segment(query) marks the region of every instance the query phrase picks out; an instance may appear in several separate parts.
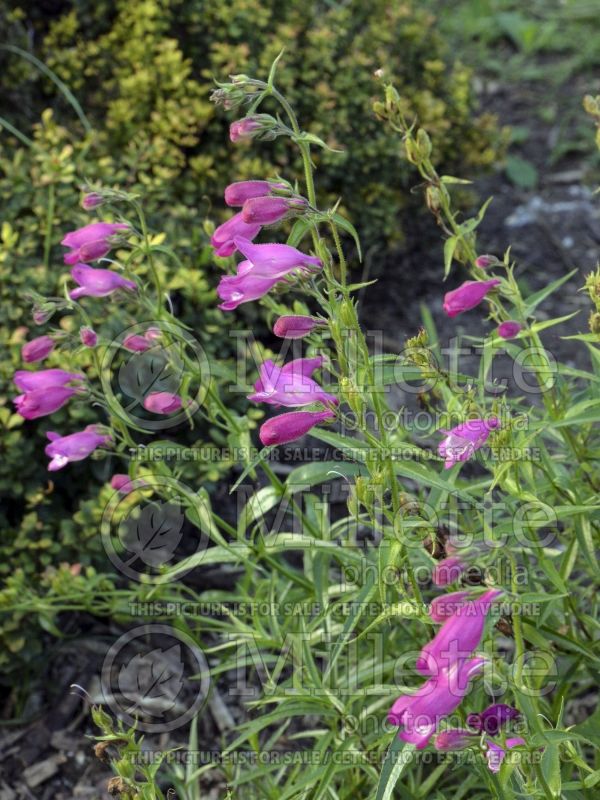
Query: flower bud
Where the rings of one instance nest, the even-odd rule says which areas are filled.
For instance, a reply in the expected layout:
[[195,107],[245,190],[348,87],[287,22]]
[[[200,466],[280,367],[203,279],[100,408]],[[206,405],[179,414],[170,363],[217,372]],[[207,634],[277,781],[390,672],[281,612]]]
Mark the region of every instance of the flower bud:
[[291,339],[300,339],[305,337],[318,327],[327,324],[323,321],[309,316],[295,315],[286,315],[278,318],[273,327],[273,333],[280,338]]
[[306,201],[302,198],[266,197],[256,197],[248,200],[243,204],[242,217],[243,221],[248,224],[273,224],[288,216],[290,212],[306,206]]
[[591,332],[595,334],[600,334],[600,312],[591,312],[589,319],[589,327]]
[[273,182],[262,180],[249,180],[235,182],[227,186],[224,193],[224,198],[227,205],[232,207],[243,206],[247,200],[258,197],[263,197],[268,196],[275,190],[281,190],[286,189],[286,185],[282,183]]
[[81,202],[81,205],[84,210],[92,210],[100,206],[105,202],[103,196],[96,192],[91,192],[84,195]]
[[44,303],[36,304],[33,309],[32,316],[35,324],[42,325],[51,319],[57,308],[55,304],[51,302],[46,302]]
[[436,750],[444,752],[461,750],[465,749],[477,741],[478,735],[469,730],[461,729],[448,729],[437,734],[434,740],[434,746]]
[[277,130],[279,124],[275,118],[267,114],[255,114],[233,122],[230,126],[230,141],[235,142],[241,140],[257,138],[262,140],[273,139],[278,135]]
[[516,337],[522,329],[522,325],[515,321],[510,320],[504,322],[499,325],[497,331],[499,336],[504,339],[512,339]]
[[345,300],[340,304],[339,313],[339,317],[343,325],[348,328],[356,326],[356,313],[353,305],[351,301]]
[[38,337],[25,344],[22,348],[21,353],[23,360],[27,363],[32,363],[44,360],[53,350],[55,346],[55,341],[48,335]]
[[95,347],[97,342],[97,335],[93,329],[89,327],[81,327],[79,333],[81,343],[84,345],[91,348]]
[[496,266],[501,263],[496,256],[487,254],[485,255],[481,255],[476,258],[474,263],[478,268],[485,269],[492,266]]
[[453,317],[477,306],[484,298],[489,291],[497,286],[501,283],[499,279],[492,279],[485,281],[466,281],[457,289],[447,293],[444,298],[443,309],[449,317]]
[[416,141],[421,160],[427,159],[430,155],[432,150],[432,146],[430,138],[427,133],[423,128],[418,128],[417,134]]

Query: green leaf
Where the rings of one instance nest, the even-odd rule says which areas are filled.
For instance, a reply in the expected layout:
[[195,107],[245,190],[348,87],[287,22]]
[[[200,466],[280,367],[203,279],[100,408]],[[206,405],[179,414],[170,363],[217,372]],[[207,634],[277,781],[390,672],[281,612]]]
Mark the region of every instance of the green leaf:
[[506,173],[512,183],[521,188],[526,189],[532,189],[536,187],[539,179],[538,172],[533,163],[518,156],[508,156],[506,160]]
[[357,230],[351,222],[336,212],[331,217],[331,218],[335,224],[341,228],[352,237],[357,248],[359,259],[362,263],[362,252],[360,240]]
[[287,245],[294,247],[298,247],[302,240],[310,230],[311,224],[304,218],[300,217],[295,221],[287,240]]
[[447,175],[442,175],[440,179],[442,183],[449,185],[456,184],[472,184],[472,181],[451,176]]
[[242,510],[238,518],[237,532],[239,539],[243,539],[245,532],[252,523],[263,517],[266,513],[279,504],[283,495],[280,490],[272,486],[265,486],[260,489],[251,496]]
[[457,236],[451,236],[444,242],[444,278],[446,278],[450,271],[455,250],[458,244],[458,240]]
[[286,487],[293,489],[298,486],[312,486],[333,480],[337,477],[355,477],[366,472],[360,464],[352,462],[336,461],[325,461],[323,462],[315,462],[304,464],[292,470],[285,481]]
[[268,458],[269,453],[273,450],[273,446],[268,447],[264,447],[242,473],[238,479],[231,488],[229,494],[233,493],[238,487],[249,473],[251,473],[257,465]]
[[561,777],[560,760],[559,745],[555,743],[545,745],[542,756],[541,765],[542,772],[550,790],[553,798],[560,798],[561,792]]
[[525,317],[530,316],[536,307],[547,297],[559,288],[579,271],[575,269],[547,285],[537,292],[525,299],[526,305],[524,312]]
[[395,786],[399,779],[403,770],[413,758],[415,751],[415,746],[411,744],[406,743],[395,734],[394,738],[387,752],[382,769],[377,788],[375,800],[391,800]]

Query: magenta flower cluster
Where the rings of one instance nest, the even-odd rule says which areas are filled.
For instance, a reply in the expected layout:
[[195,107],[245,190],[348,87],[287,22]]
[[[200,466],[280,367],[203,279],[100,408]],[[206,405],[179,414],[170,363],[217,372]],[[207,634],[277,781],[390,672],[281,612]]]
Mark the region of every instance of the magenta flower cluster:
[[[68,292],[72,301],[86,296],[104,298],[122,289],[131,292],[137,289],[136,283],[113,270],[89,266],[85,261],[96,261],[107,256],[111,249],[121,241],[120,237],[130,230],[130,226],[124,223],[97,222],[68,233],[61,242],[68,249],[63,261],[72,266],[71,275],[78,287]],[[21,393],[13,400],[17,411],[24,419],[31,420],[53,414],[67,404],[70,399],[87,391],[84,375],[54,368],[35,371],[17,370],[12,380]],[[84,430],[64,436],[51,431],[47,435],[50,442],[45,451],[50,458],[49,471],[60,470],[70,462],[84,459],[99,447],[111,445],[112,438],[99,425],[89,425]],[[42,361],[55,350],[57,336],[43,335],[25,344],[22,349],[23,362],[31,364]],[[158,414],[169,414],[182,408],[182,399],[165,391],[148,394],[143,403],[146,409]],[[124,339],[122,347],[133,352],[142,352],[152,347],[161,334],[157,328],[150,327],[142,334],[130,335]],[[82,326],[79,332],[80,341],[85,347],[94,348],[99,340],[96,332],[88,326]],[[84,198],[83,207],[89,210],[101,204],[102,197],[92,192]],[[45,314],[34,318],[40,325],[48,320]]]
[[470,592],[456,592],[437,600],[430,615],[434,622],[442,622],[441,627],[431,641],[424,646],[416,662],[417,671],[429,679],[412,694],[404,694],[393,705],[388,715],[389,724],[400,727],[399,737],[404,741],[412,744],[421,749],[427,746],[443,719],[457,709],[468,691],[471,680],[483,670],[486,659],[472,655],[480,644],[483,634],[486,616],[492,604],[501,595],[501,590],[490,589],[478,598],[472,598]]
[[[238,251],[245,258],[237,265],[235,274],[222,277],[216,292],[222,301],[219,308],[224,311],[232,311],[242,304],[262,298],[273,289],[323,269],[319,257],[308,255],[289,245],[277,243],[254,244],[253,240],[264,226],[278,222],[293,213],[302,213],[308,205],[305,199],[296,195],[283,196],[274,193],[288,191],[287,184],[258,180],[235,182],[225,189],[225,200],[228,206],[242,206],[242,210],[216,229],[211,240],[216,256],[229,256]],[[259,378],[249,399],[254,402],[280,407],[303,408],[317,404],[322,407],[318,410],[303,410],[284,413],[270,419],[260,427],[260,440],[266,447],[294,441],[310,431],[316,425],[336,418],[333,408],[339,403],[336,397],[326,392],[312,376],[325,365],[322,357],[293,360],[281,368],[269,359],[259,368]],[[276,335],[285,338],[303,338],[324,322],[310,317],[289,316],[278,319],[273,330]],[[244,120],[231,126],[233,142],[244,137],[247,125],[254,131],[250,122]]]

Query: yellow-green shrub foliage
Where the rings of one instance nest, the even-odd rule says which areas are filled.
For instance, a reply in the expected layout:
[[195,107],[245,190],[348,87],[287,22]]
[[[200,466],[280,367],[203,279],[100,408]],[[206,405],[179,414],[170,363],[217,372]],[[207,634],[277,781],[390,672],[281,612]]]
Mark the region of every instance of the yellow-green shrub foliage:
[[[311,130],[345,152],[320,154],[321,182],[333,199],[342,197],[367,246],[397,240],[402,232],[401,212],[406,200],[406,168],[399,155],[397,142],[374,118],[370,107],[378,90],[373,72],[382,67],[405,97],[407,115],[417,117],[434,139],[434,150],[448,168],[459,163],[463,175],[498,158],[499,135],[490,115],[475,116],[469,71],[451,58],[435,29],[435,18],[411,0],[395,3],[382,0],[330,3],[313,0],[143,0],[137,3],[121,0],[114,3],[79,0],[72,10],[53,21],[40,42],[38,55],[70,86],[97,127],[102,147],[126,169],[126,180],[144,185],[166,203],[176,197],[189,205],[221,204],[222,186],[235,177],[261,176],[270,170],[256,157],[256,148],[231,148],[227,142],[225,114],[215,110],[207,100],[214,80],[238,71],[264,75],[278,52],[286,47],[277,80]],[[283,167],[289,152],[278,147],[278,163]],[[43,78],[45,90],[53,87]]]
[[[435,20],[414,1],[352,0],[342,3],[307,0],[85,0],[58,5],[54,18],[47,4],[0,3],[2,39],[34,54],[70,87],[93,126],[87,134],[72,107],[48,76],[14,52],[0,49],[0,115],[26,136],[21,141],[5,129],[0,132],[0,298],[3,309],[0,331],[0,491],[8,500],[0,514],[0,576],[11,580],[0,598],[0,608],[30,590],[59,585],[45,577],[62,562],[92,565],[99,548],[96,524],[99,506],[97,484],[110,476],[109,464],[90,460],[67,479],[57,477],[49,484],[43,452],[45,430],[74,430],[95,419],[94,413],[71,404],[49,420],[27,423],[13,413],[12,373],[19,367],[21,342],[46,330],[33,327],[24,292],[62,295],[66,274],[59,242],[65,232],[90,220],[79,207],[79,187],[85,179],[141,193],[151,224],[175,242],[188,268],[177,271],[163,264],[180,318],[195,327],[201,307],[203,345],[221,358],[232,348],[215,302],[216,275],[203,226],[204,218],[223,214],[222,190],[232,180],[273,175],[258,147],[232,146],[227,139],[228,116],[208,102],[214,81],[237,71],[264,75],[281,48],[287,48],[277,78],[308,127],[344,153],[315,153],[323,177],[318,181],[334,202],[341,195],[366,244],[384,246],[402,236],[402,212],[412,180],[398,152],[398,143],[374,117],[370,108],[379,91],[372,72],[382,67],[404,94],[407,110],[429,130],[446,168],[463,174],[497,159],[498,132],[490,116],[476,117],[468,71],[449,56],[436,32]],[[36,637],[24,634],[18,614],[3,630],[11,664],[26,641],[34,647]],[[283,144],[276,148],[276,162],[283,172],[290,152]]]

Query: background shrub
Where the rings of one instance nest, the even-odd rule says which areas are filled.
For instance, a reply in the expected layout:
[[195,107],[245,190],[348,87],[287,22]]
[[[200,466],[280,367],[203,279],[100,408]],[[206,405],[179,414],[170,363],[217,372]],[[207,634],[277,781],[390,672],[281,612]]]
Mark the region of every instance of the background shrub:
[[[319,153],[320,186],[333,202],[343,194],[347,212],[359,228],[367,247],[384,248],[401,239],[406,187],[412,183],[398,149],[398,142],[373,118],[370,108],[377,90],[372,72],[383,67],[402,92],[407,115],[418,117],[434,138],[434,149],[446,170],[469,174],[470,169],[494,163],[503,138],[490,115],[476,116],[469,71],[451,58],[437,32],[435,19],[415,2],[353,1],[344,4],[271,0],[155,0],[103,2],[96,0],[21,7],[0,1],[0,23],[10,43],[38,57],[73,91],[89,123],[85,126],[49,77],[13,50],[0,50],[0,115],[22,134],[18,137],[5,128],[0,135],[0,292],[4,312],[0,336],[0,491],[8,501],[0,515],[0,572],[7,580],[0,604],[9,605],[27,592],[73,591],[68,565],[105,566],[97,536],[97,522],[103,500],[96,487],[111,476],[111,464],[89,460],[75,474],[49,481],[43,451],[46,429],[74,430],[94,420],[93,413],[71,405],[50,421],[27,423],[13,413],[11,375],[19,366],[22,341],[47,331],[33,326],[24,296],[28,292],[62,296],[66,272],[59,243],[65,232],[90,220],[78,206],[80,186],[86,181],[142,193],[152,227],[166,233],[187,265],[183,270],[161,264],[179,316],[222,361],[231,349],[222,314],[214,309],[216,267],[212,263],[205,218],[222,216],[222,188],[235,174],[239,179],[273,174],[273,152],[278,170],[298,169],[284,144],[266,148],[227,147],[226,120],[209,101],[214,77],[240,72],[264,74],[282,47],[287,47],[277,79],[308,128],[344,154]],[[15,614],[2,630],[7,656],[0,668],[19,667],[17,656],[40,652],[40,642]],[[214,466],[201,474],[210,484],[221,474]],[[38,622],[48,630],[52,621],[41,613]],[[123,318],[103,321],[117,330]],[[195,438],[215,435],[200,429]]]

